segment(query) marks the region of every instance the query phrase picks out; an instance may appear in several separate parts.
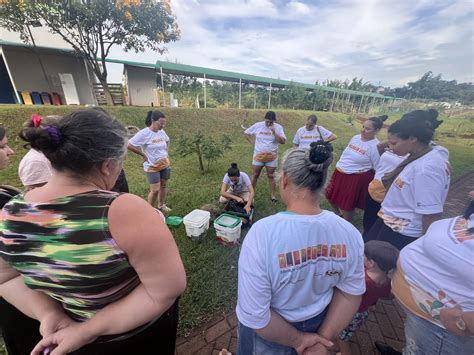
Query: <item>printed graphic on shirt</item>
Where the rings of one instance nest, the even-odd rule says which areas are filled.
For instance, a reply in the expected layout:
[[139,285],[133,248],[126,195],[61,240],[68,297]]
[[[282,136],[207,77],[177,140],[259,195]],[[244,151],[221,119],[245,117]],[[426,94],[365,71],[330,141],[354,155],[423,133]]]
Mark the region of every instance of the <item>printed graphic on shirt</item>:
[[320,139],[321,136],[318,134],[303,134],[301,137],[302,141],[303,139],[308,140],[316,140],[316,141]]
[[150,145],[153,144],[158,144],[162,142],[165,142],[165,139],[163,138],[154,138],[156,139],[152,139],[150,142],[146,143]]
[[351,144],[349,144],[348,147],[357,152],[363,155],[367,155],[367,150],[364,149],[355,145]]
[[448,307],[450,308],[456,305],[457,303],[446,295],[446,294],[443,290],[439,290],[437,295],[434,296],[415,285],[410,284],[411,295],[413,299],[422,312],[436,321],[440,321],[440,313],[442,309]]
[[384,223],[394,231],[402,234],[403,230],[409,225],[411,221],[409,219],[405,219],[398,217],[389,216],[385,215],[382,209],[380,209],[378,213],[378,215],[384,222]]
[[399,175],[395,180],[394,183],[396,186],[400,188],[400,189],[404,187],[405,183],[400,177]]
[[469,229],[469,225],[468,220],[464,219],[463,217],[459,216],[453,220],[451,225],[450,228],[450,237],[452,238],[454,242],[458,243],[462,243],[466,241],[473,240],[474,238],[474,232],[470,232]]
[[335,261],[345,261],[347,257],[347,249],[346,244],[320,244],[285,253],[278,254],[279,266],[281,270],[306,264],[317,260],[320,258],[329,258]]

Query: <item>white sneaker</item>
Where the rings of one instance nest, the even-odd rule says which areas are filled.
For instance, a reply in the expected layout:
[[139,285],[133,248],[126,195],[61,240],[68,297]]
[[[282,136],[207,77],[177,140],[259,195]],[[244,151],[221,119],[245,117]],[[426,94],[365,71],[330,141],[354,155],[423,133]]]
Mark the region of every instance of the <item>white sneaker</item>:
[[162,204],[159,208],[161,211],[167,213],[165,212],[170,212],[173,210],[167,206],[165,205],[167,204]]

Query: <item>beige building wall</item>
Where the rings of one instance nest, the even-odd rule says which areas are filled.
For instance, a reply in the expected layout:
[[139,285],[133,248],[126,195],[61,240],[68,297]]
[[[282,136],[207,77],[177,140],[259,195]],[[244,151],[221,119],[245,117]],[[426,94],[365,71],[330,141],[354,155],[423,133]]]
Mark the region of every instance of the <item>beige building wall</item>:
[[151,106],[152,102],[156,102],[154,90],[156,90],[156,76],[155,69],[151,68],[147,68],[125,65],[124,71],[125,73],[127,85],[127,93],[128,91],[130,105],[139,106]]
[[56,92],[60,94],[64,105],[65,104],[64,95],[58,73],[69,73],[73,76],[79,98],[80,104],[95,104],[95,99],[92,92],[92,85],[83,59],[67,55],[41,50],[39,55],[44,66],[49,81],[49,85],[45,78],[38,58],[38,54],[29,48],[2,46],[5,60],[7,61],[13,80],[18,91]]

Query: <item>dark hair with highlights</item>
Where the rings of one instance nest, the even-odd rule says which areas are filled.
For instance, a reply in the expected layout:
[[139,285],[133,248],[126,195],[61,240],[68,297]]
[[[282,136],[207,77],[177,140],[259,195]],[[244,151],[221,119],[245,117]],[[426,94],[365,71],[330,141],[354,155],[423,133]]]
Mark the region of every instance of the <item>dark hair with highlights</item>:
[[19,135],[24,140],[33,148],[43,153],[50,161],[55,170],[62,171],[69,171],[81,175],[89,173],[102,164],[106,159],[120,160],[126,155],[126,142],[127,132],[121,123],[103,110],[93,109],[76,111],[45,127],[41,126],[37,128],[29,126],[23,128]]

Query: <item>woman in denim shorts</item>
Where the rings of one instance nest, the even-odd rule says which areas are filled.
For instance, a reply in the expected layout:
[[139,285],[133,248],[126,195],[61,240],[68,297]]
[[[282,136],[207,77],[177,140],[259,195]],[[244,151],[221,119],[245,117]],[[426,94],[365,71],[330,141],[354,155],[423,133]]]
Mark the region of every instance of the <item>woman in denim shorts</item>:
[[169,138],[164,130],[166,123],[165,115],[161,112],[156,110],[154,111],[149,111],[145,123],[147,127],[141,130],[129,140],[128,149],[133,152],[143,157],[143,165],[150,187],[150,191],[148,195],[148,201],[153,207],[158,201],[158,208],[164,212],[169,212],[172,210],[165,204],[166,196],[166,186],[171,174],[170,161],[168,156],[169,144]]

